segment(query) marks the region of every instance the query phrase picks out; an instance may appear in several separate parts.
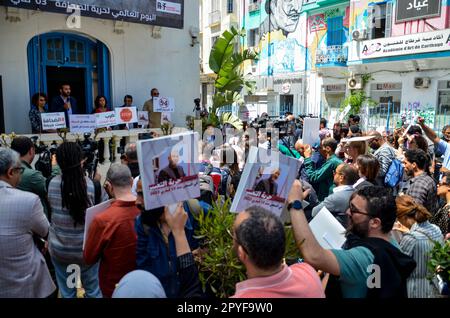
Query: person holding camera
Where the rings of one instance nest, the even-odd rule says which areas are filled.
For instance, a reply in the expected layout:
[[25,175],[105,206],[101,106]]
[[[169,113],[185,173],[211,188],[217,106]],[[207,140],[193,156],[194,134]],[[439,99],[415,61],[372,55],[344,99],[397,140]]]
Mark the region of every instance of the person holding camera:
[[38,195],[42,203],[45,215],[50,219],[47,195],[46,179],[41,172],[32,168],[31,163],[33,162],[35,155],[35,149],[33,141],[29,138],[25,136],[20,136],[15,138],[14,138],[11,144],[11,149],[12,149],[19,153],[21,162],[23,169],[21,180],[17,187],[18,189],[36,194]]

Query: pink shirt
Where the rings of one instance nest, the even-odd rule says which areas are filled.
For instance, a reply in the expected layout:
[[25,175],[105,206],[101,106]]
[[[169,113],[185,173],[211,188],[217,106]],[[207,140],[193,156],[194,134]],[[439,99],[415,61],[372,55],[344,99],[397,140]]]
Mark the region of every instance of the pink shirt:
[[236,294],[231,298],[325,298],[325,296],[320,279],[316,271],[307,263],[301,263],[290,266],[283,265],[283,269],[277,274],[267,277],[254,278],[241,282],[236,285]]

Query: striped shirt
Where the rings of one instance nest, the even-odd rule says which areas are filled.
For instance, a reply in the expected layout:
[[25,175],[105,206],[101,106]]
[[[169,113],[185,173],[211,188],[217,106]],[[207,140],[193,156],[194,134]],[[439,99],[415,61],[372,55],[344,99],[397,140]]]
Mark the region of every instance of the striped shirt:
[[374,152],[374,155],[379,162],[380,164],[379,177],[384,177],[388,171],[389,168],[392,162],[395,158],[396,157],[395,153],[395,149],[390,146],[386,141],[383,145]]
[[[84,264],[83,255],[83,250],[84,224],[78,224],[74,225],[74,221],[70,214],[68,209],[62,207],[61,184],[61,176],[56,176],[50,181],[48,192],[49,201],[52,210],[51,225],[49,233],[49,250],[51,257],[62,263],[67,263]],[[90,202],[95,202],[95,190],[93,182],[87,178],[87,191]],[[107,194],[102,190],[102,201],[107,200]]]
[[400,242],[400,249],[406,254],[414,258],[417,264],[416,268],[411,274],[407,280],[407,286],[408,298],[422,298],[437,297],[437,290],[427,278],[428,271],[427,264],[429,260],[429,254],[433,247],[435,241],[443,242],[443,237],[439,227],[426,221],[422,223],[416,223],[411,227],[410,231],[403,236]]

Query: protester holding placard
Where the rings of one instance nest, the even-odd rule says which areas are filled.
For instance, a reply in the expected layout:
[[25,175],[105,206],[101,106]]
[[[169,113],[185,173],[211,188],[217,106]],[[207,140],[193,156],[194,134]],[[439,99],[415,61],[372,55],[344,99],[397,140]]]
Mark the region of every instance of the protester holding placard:
[[100,95],[96,97],[94,105],[95,107],[93,111],[93,113],[99,113],[108,112],[109,110],[106,97],[102,95]]
[[237,256],[246,268],[248,279],[236,284],[236,293],[233,298],[325,298],[324,292],[317,272],[308,263],[300,263],[289,266],[285,264],[283,257],[285,250],[286,241],[284,227],[280,219],[272,213],[260,207],[251,207],[238,215],[233,226],[233,248]]
[[160,128],[161,126],[161,112],[155,112],[154,109],[153,98],[158,97],[159,97],[159,92],[157,88],[153,88],[151,91],[151,99],[147,100],[143,106],[143,110],[148,112],[149,116],[149,127],[152,128]]
[[[391,242],[391,231],[395,222],[397,209],[394,197],[389,190],[381,187],[366,187],[354,193],[350,199],[350,207],[347,213],[349,220],[349,226],[347,230],[347,240],[342,250],[334,249],[328,250],[320,246],[309,226],[301,206],[297,207],[291,205],[290,214],[295,237],[304,260],[315,268],[331,274],[330,280],[327,285],[326,296],[332,298],[407,298],[406,279],[416,267],[416,263],[412,257],[404,254],[395,246]],[[291,189],[288,202],[303,201],[303,193],[300,181],[295,181]],[[374,266],[378,267],[376,281],[370,277]]]
[[[178,271],[176,245],[174,234],[166,221],[164,212],[165,208],[161,207],[150,210],[145,209],[142,181],[139,180],[137,186],[137,196],[136,205],[141,211],[141,215],[137,218],[135,227],[138,236],[136,260],[137,264],[137,269],[142,269],[150,272],[158,278],[163,286],[166,294],[168,298],[172,298],[179,297],[180,289],[180,281],[177,272]],[[191,248],[195,245],[193,238],[193,229],[188,217],[185,227],[185,234]]]
[[31,102],[31,108],[29,114],[29,116],[33,134],[38,133],[43,133],[47,132],[42,129],[41,113],[43,113],[47,112],[47,96],[43,93],[37,93],[33,95]]
[[126,165],[118,164],[113,164],[107,173],[105,186],[108,192],[115,200],[110,207],[95,216],[89,228],[84,250],[84,259],[87,265],[93,265],[100,260],[99,277],[99,281],[101,290],[104,297],[110,298],[114,290],[115,286],[123,276],[135,269],[136,265],[136,245],[137,237],[134,227],[135,218],[139,215],[139,210],[135,205],[136,198],[131,192],[132,178],[130,170]]

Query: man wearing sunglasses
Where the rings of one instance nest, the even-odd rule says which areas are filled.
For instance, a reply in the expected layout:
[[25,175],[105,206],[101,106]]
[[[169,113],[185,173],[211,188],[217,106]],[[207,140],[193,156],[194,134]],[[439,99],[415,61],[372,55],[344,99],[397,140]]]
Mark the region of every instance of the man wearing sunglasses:
[[147,100],[144,104],[143,107],[143,111],[147,111],[149,116],[148,115],[149,121],[149,128],[160,128],[161,126],[161,112],[155,112],[154,109],[153,99],[156,97],[159,97],[159,92],[157,88],[152,88],[151,91],[151,99]]
[[303,193],[301,183],[296,179],[288,196],[290,214],[295,237],[305,261],[317,269],[332,274],[326,291],[327,297],[362,298],[407,298],[406,280],[416,266],[415,260],[404,254],[395,246],[391,242],[391,237],[390,233],[396,219],[396,205],[395,200],[390,191],[381,187],[364,187],[353,194],[350,198],[349,208],[347,214],[349,221],[346,234],[347,240],[342,249],[325,249],[319,245],[306,220],[301,203],[303,199]]

